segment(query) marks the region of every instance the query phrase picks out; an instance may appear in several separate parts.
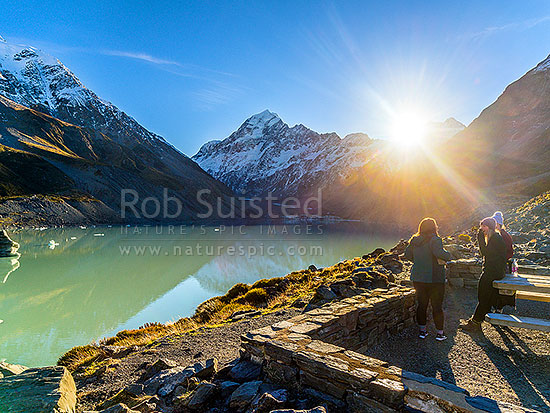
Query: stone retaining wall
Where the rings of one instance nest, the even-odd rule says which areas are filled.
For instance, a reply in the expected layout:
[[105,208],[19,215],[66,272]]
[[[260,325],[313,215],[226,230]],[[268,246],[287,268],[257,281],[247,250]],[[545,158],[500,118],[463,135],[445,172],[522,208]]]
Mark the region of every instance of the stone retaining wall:
[[385,289],[376,289],[369,293],[345,299],[326,308],[319,308],[306,313],[310,323],[322,324],[322,328],[310,333],[311,338],[353,350],[359,350],[365,347],[371,347],[375,344],[402,330],[415,324],[415,291],[408,288],[395,288],[389,291]]
[[[391,366],[386,362],[362,355],[352,350],[371,345],[414,323],[414,290],[406,287],[395,287],[389,290],[377,290],[332,303],[282,322],[244,334],[241,338],[241,357],[261,365],[263,374],[267,379],[298,393],[310,391],[321,392],[333,411],[360,412],[387,412],[409,410],[436,412],[463,412],[500,411],[525,411],[524,409],[513,407],[484,398],[470,397],[467,391],[456,386]],[[492,406],[491,411],[483,407]]]
[[476,288],[481,274],[481,269],[482,263],[481,259],[473,258],[469,259],[461,259],[447,262],[447,266],[446,273],[449,284],[454,287]]

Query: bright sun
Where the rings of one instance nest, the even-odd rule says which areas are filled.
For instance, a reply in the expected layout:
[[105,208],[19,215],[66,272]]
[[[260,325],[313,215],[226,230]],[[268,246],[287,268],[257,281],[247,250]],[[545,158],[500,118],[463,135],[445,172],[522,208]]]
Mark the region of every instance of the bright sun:
[[426,137],[427,131],[427,121],[425,116],[420,113],[409,111],[411,112],[404,112],[396,114],[393,118],[391,129],[391,139],[395,142],[403,146],[408,147],[420,145]]

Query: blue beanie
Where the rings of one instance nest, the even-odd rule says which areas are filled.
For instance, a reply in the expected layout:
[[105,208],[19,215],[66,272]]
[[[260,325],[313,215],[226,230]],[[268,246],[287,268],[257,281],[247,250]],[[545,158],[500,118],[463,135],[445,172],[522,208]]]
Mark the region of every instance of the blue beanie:
[[503,224],[503,215],[501,211],[497,211],[493,214],[492,218],[496,221],[496,223],[502,226]]

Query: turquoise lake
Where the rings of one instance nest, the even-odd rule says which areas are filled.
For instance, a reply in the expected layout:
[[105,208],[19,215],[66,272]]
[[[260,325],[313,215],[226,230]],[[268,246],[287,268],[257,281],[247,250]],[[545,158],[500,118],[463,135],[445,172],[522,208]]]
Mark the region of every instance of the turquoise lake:
[[365,254],[377,247],[388,248],[394,245],[400,237],[394,233],[383,234],[352,222],[328,225],[231,226],[211,227],[182,226],[168,227],[110,227],[22,230],[10,233],[10,237],[21,244],[19,260],[0,258],[0,346],[0,360],[31,366],[55,364],[60,355],[72,347],[113,335],[119,330],[136,328],[148,322],[165,322],[192,315],[197,305],[211,297],[223,294],[234,284],[240,282],[251,283],[259,279],[280,276],[313,264],[319,267],[329,266],[341,260]]

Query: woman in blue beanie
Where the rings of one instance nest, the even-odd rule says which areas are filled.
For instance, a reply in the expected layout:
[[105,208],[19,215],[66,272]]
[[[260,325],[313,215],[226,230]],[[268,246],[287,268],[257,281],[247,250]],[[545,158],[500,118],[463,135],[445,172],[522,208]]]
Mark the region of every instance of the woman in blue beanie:
[[497,228],[497,224],[494,218],[489,217],[483,219],[480,223],[480,228],[477,236],[480,252],[483,257],[483,263],[481,276],[478,285],[478,304],[472,317],[468,320],[464,320],[460,326],[463,330],[474,332],[481,331],[481,324],[484,320],[486,314],[490,312],[491,308],[497,304],[499,294],[497,289],[493,287],[493,281],[504,278],[506,266],[506,246],[504,241]]

